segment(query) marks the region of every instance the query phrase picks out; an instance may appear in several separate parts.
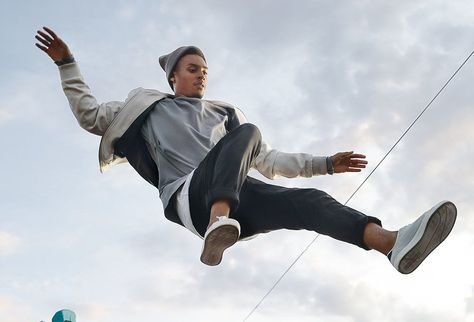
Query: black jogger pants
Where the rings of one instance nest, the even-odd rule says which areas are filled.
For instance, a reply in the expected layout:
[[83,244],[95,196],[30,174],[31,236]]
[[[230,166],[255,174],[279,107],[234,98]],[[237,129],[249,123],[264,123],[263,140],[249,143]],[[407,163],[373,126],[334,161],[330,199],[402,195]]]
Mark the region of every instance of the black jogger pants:
[[211,205],[217,200],[222,199],[229,200],[231,207],[230,217],[236,219],[241,224],[241,239],[260,233],[281,229],[297,230],[302,229],[314,231],[363,248],[368,249],[363,242],[363,232],[368,222],[373,222],[381,226],[380,220],[343,205],[324,192],[316,189],[289,188],[268,184],[246,175],[260,150],[261,136],[257,126],[247,123],[234,129],[219,141],[211,150],[195,171],[190,184],[189,194],[191,217],[194,225],[199,234],[204,235],[209,222]]

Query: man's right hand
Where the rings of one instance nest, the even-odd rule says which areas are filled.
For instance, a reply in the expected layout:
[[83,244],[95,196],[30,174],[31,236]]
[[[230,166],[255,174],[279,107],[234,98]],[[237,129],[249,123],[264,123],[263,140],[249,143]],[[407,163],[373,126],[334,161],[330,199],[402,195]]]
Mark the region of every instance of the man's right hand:
[[65,42],[54,33],[54,31],[46,27],[43,27],[44,31],[38,30],[35,38],[42,44],[36,43],[34,44],[43,51],[55,62],[63,60],[69,58],[74,57]]
[[368,162],[364,160],[366,156],[362,154],[355,154],[353,150],[349,152],[340,152],[330,157],[333,164],[334,173],[355,172],[359,172],[367,166]]

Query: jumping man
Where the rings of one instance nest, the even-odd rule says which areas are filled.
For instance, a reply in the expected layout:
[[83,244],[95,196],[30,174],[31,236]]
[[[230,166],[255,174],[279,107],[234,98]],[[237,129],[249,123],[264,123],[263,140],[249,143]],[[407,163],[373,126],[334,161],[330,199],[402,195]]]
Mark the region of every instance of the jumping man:
[[220,263],[224,251],[241,239],[278,229],[311,230],[360,247],[367,250],[373,249],[387,256],[394,267],[401,273],[408,274],[415,270],[421,263],[447,236],[453,228],[456,217],[456,208],[452,202],[444,201],[437,204],[412,223],[394,231],[383,229],[380,220],[339,203],[326,193],[316,189],[287,188],[268,184],[248,176],[249,168],[254,168],[270,180],[277,176],[294,177],[309,177],[336,173],[359,172],[366,167],[365,155],[342,151],[326,158],[305,153],[285,153],[272,148],[264,141],[258,128],[247,121],[243,113],[231,104],[203,99],[207,84],[208,67],[203,52],[195,46],[181,47],[158,59],[174,95],[151,89],[139,88],[132,90],[124,101],[113,101],[99,104],[86,84],[70,49],[50,28],[37,31],[36,46],[47,54],[58,65],[63,89],[71,108],[81,127],[101,137],[99,156],[101,171],[118,162],[129,162],[140,175],[159,190],[166,218],[185,227],[204,240],[200,258],[203,263],[213,266]]

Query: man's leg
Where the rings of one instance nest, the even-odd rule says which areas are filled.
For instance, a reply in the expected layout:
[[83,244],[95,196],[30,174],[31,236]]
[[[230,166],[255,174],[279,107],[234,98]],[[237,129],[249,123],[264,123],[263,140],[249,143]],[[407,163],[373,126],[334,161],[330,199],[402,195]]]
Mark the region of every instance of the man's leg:
[[379,219],[367,216],[349,207],[344,206],[322,191],[310,189],[286,188],[267,184],[249,177],[241,189],[241,204],[235,213],[230,215],[240,222],[242,230],[242,237],[279,229],[302,229],[311,230],[358,246],[367,250],[374,249],[386,255],[394,267],[403,274],[408,274],[414,271],[434,249],[444,241],[451,231],[455,223],[457,211],[455,206],[452,202],[446,201],[440,202],[420,216],[416,221],[401,228],[397,232],[384,230]]
[[281,229],[299,230],[303,229],[317,232],[345,242],[353,244],[365,249],[375,249],[381,252],[388,252],[394,241],[395,232],[390,232],[382,228],[380,220],[374,217],[368,216],[356,210],[341,204],[325,192],[315,189],[289,188],[268,184],[248,176],[241,190],[239,208],[229,216],[240,221],[242,238],[256,234]]
[[[454,204],[447,202],[437,205],[413,223],[401,228],[399,233],[382,229],[380,220],[363,214],[349,207],[343,206],[324,192],[314,189],[292,189],[269,185],[255,179],[245,177],[260,148],[260,134],[257,128],[250,124],[245,124],[231,132],[214,147],[195,171],[190,188],[190,205],[193,224],[202,236],[213,223],[218,223],[218,217],[225,218],[229,216],[238,220],[237,225],[242,228],[241,238],[260,233],[280,229],[305,229],[315,231],[366,249],[374,249],[388,256],[395,268],[404,274],[414,270],[434,248],[444,240],[451,230],[456,217],[456,210]],[[213,258],[211,265],[216,265],[220,262],[223,250],[236,242],[228,238],[231,231],[224,226],[220,231],[209,239],[212,247],[217,246],[219,259]]]
[[189,189],[191,214],[194,225],[199,233],[203,236],[207,228],[215,221],[217,216],[227,216],[237,208],[239,203],[239,196],[242,185],[246,179],[249,170],[260,150],[261,138],[260,132],[256,126],[247,123],[240,126],[232,131],[220,140],[212,149],[194,172]]
[[205,237],[201,260],[208,265],[216,265],[220,262],[223,251],[237,241],[240,234],[240,226],[237,220],[226,218],[238,208],[240,191],[249,170],[260,150],[261,136],[258,128],[251,124],[243,124],[229,133],[218,142],[194,171],[189,190],[190,210],[193,223],[198,233]]

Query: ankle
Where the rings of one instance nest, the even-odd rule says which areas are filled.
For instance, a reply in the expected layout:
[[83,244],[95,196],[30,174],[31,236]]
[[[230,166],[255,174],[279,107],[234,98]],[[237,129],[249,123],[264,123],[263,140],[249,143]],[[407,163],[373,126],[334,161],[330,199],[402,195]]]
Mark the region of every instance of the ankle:
[[386,230],[379,226],[373,223],[369,223],[366,227],[364,234],[364,242],[366,246],[370,248],[378,251],[386,255],[391,251],[395,243],[397,235],[397,231],[390,231]]
[[230,205],[228,201],[226,200],[216,200],[213,204],[211,208],[211,211],[209,220],[208,229],[214,222],[218,221],[218,217],[229,217],[230,211]]
[[384,253],[386,256],[392,250],[395,244],[398,233],[397,231],[389,231],[386,240],[386,244],[384,245],[382,253]]

